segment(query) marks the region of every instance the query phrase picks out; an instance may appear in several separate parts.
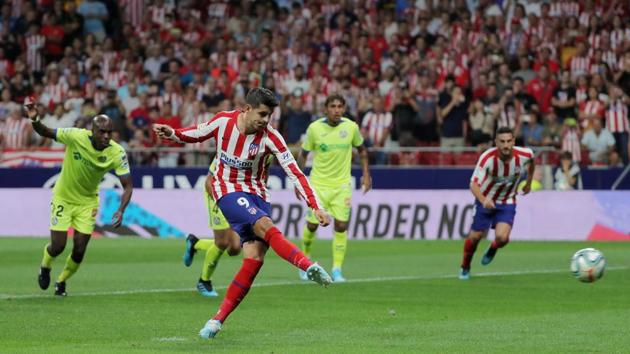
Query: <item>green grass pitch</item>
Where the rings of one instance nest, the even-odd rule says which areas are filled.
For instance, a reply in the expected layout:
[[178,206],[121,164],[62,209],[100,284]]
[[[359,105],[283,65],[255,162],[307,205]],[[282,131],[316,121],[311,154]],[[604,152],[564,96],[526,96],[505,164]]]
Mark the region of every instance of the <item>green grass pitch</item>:
[[[199,253],[191,268],[184,267],[181,258],[184,244],[183,240],[93,239],[82,267],[68,283],[68,298],[54,298],[52,287],[46,292],[40,291],[35,280],[45,239],[1,238],[0,243],[0,352],[64,353],[139,352],[149,353],[164,352],[348,353],[419,352],[444,353],[503,353],[630,352],[629,320],[630,316],[630,243],[514,242],[499,252],[491,266],[483,267],[478,263],[488,241],[482,243],[473,262],[472,279],[466,282],[456,279],[463,242],[449,241],[350,241],[344,272],[350,282],[325,289],[299,281],[296,270],[273,254],[269,254],[265,265],[246,299],[228,320],[215,340],[203,340],[196,335],[204,323],[216,311],[228,283],[241,263],[241,257],[223,257],[214,278],[221,295],[218,299],[203,298],[193,290],[202,264]],[[572,253],[583,247],[597,247],[606,257],[609,264],[604,278],[594,284],[583,284],[572,278],[567,267]],[[330,242],[321,241],[315,244],[314,256],[329,270],[331,259]],[[53,277],[58,276],[68,250],[53,263]]]

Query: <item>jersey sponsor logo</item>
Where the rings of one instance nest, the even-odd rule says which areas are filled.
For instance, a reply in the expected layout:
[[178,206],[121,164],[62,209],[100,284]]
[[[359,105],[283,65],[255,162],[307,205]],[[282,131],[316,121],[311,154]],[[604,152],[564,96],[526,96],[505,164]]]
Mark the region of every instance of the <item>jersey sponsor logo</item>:
[[102,163],[103,162],[105,162],[107,160],[106,156],[98,156],[97,160]]
[[292,156],[290,152],[288,150],[280,155],[279,161],[282,165],[284,163],[292,160]]
[[319,147],[320,151],[325,152],[332,150],[346,150],[350,148],[350,144],[325,144],[323,143],[319,145]]
[[[86,159],[83,158],[79,152],[73,152],[73,159],[77,161],[80,161],[83,166],[90,168],[94,170],[103,170],[103,168],[101,168],[95,165],[90,161]],[[101,157],[105,158],[107,157],[103,156]],[[100,156],[98,159],[100,160]]]
[[253,165],[253,162],[240,159],[236,157],[230,156],[223,152],[221,152],[221,154],[220,158],[221,162],[231,167],[237,168],[240,169],[251,169]]
[[520,176],[514,175],[510,176],[506,176],[508,177],[502,176],[497,176],[493,177],[493,181],[495,181],[495,183],[508,183],[516,181],[519,177]]
[[82,157],[81,156],[79,152],[73,152],[73,156],[74,160],[81,160]]
[[249,145],[248,152],[248,157],[251,158],[252,158],[258,153],[259,149],[259,144],[252,143]]

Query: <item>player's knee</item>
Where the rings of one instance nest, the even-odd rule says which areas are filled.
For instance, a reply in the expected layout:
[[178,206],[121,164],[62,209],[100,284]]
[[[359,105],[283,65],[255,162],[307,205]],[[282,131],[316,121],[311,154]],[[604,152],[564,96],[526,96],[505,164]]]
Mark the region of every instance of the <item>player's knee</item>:
[[481,231],[471,231],[469,234],[468,238],[472,240],[473,241],[477,241],[481,240],[482,236],[483,236],[483,232]]
[[344,232],[347,230],[348,226],[348,222],[344,222],[336,220],[334,222],[334,231],[337,232]]
[[73,250],[71,257],[74,262],[78,264],[82,262],[85,254],[85,250],[79,251]]
[[49,245],[47,250],[50,256],[55,257],[62,253],[64,251],[65,247],[65,242],[61,243],[52,243]]
[[238,248],[232,247],[228,247],[227,250],[228,255],[231,256],[235,256],[240,254],[241,250],[241,249],[239,246]]
[[254,224],[253,229],[254,233],[259,237],[264,238],[266,233],[272,228],[275,227],[270,217],[264,216],[265,217],[262,217]]
[[503,247],[509,243],[509,239],[507,236],[503,235],[499,236],[498,234],[495,240],[495,241],[499,247]]

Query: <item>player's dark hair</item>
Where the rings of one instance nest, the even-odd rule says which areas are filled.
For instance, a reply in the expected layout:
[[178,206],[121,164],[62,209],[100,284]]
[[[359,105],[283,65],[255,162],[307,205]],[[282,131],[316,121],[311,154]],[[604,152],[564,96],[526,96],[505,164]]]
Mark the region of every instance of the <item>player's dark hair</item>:
[[563,151],[560,156],[560,160],[573,160],[573,156],[571,152],[569,151]]
[[496,132],[496,136],[501,135],[499,134],[504,134],[508,133],[512,135],[514,138],[514,130],[508,127],[499,127]]
[[346,101],[344,97],[341,95],[336,93],[328,96],[325,101],[325,105],[326,107],[331,103],[335,101],[337,101],[341,102],[341,104],[345,106],[346,105]]
[[247,93],[245,101],[253,108],[258,108],[261,104],[265,105],[270,108],[273,109],[279,105],[279,101],[271,90],[263,87],[256,87],[258,88],[253,88]]

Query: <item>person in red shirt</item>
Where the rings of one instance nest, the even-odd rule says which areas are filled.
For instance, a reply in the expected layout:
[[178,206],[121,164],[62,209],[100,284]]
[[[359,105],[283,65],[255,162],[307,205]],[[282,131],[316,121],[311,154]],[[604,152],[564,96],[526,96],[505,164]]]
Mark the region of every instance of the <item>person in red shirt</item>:
[[554,75],[558,73],[560,68],[559,63],[555,60],[551,58],[551,52],[550,48],[546,47],[542,47],[539,52],[539,56],[538,60],[534,64],[534,68],[533,66],[534,71],[539,72],[541,67],[546,66],[549,70]]
[[63,49],[62,45],[65,34],[63,27],[58,24],[57,16],[52,14],[44,16],[44,24],[39,33],[44,36],[46,40],[44,52],[49,62],[60,60],[63,54]]
[[527,86],[527,93],[533,96],[537,102],[542,114],[546,114],[551,113],[551,101],[554,91],[557,86],[557,82],[549,76],[549,69],[545,66],[541,66],[537,77],[530,82]]

